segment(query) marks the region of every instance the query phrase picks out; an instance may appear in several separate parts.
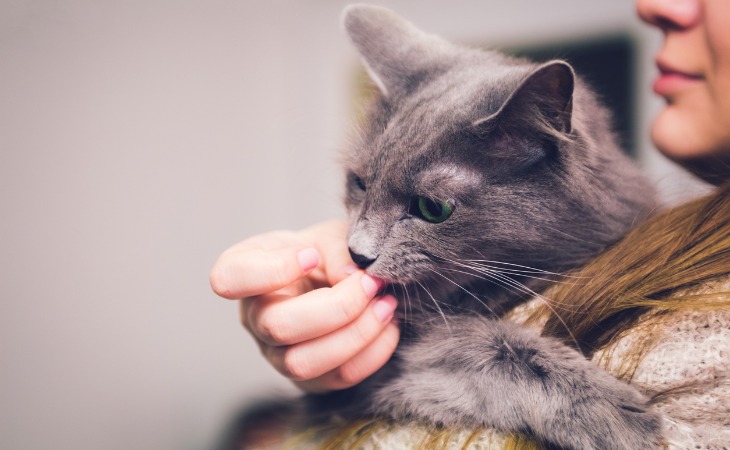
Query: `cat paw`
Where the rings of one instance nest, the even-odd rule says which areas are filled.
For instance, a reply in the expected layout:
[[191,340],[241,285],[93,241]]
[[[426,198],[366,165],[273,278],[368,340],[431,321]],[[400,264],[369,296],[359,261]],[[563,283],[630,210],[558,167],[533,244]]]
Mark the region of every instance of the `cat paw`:
[[[652,409],[645,403],[640,404],[624,404],[617,406],[620,414],[619,428],[614,436],[609,436],[609,438],[615,441],[617,448],[634,449],[663,449],[662,418],[660,414]],[[610,448],[606,446],[601,448]]]
[[569,421],[576,425],[581,431],[573,427],[573,432],[565,436],[567,447],[579,450],[614,450],[663,449],[662,416],[652,409],[645,398],[633,387],[611,378],[609,385],[600,387],[601,395],[587,395],[567,414],[574,415]]

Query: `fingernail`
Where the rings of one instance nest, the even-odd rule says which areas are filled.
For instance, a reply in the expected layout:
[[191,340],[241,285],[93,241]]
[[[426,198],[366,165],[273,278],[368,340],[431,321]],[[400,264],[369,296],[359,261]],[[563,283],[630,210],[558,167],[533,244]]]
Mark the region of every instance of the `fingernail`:
[[317,266],[319,262],[319,256],[317,250],[313,248],[308,248],[298,252],[297,256],[299,264],[301,268],[304,272],[308,272]]
[[383,281],[365,274],[361,277],[361,283],[364,291],[368,297],[373,297],[377,292],[383,285]]
[[373,307],[373,311],[378,320],[384,323],[390,321],[392,317],[397,306],[397,300],[392,296],[389,295],[384,297],[377,299]]

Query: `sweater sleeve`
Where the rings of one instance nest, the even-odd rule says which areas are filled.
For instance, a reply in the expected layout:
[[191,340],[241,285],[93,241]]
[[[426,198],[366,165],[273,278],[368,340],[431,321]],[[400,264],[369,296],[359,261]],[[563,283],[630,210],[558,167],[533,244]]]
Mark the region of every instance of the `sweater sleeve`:
[[[642,345],[641,340],[649,345],[631,379],[632,383],[654,398],[656,409],[664,415],[665,433],[670,449],[730,449],[730,308],[704,311],[683,311],[673,313],[648,329],[640,327],[635,332],[618,341],[609,351],[596,355],[595,359],[600,360],[610,373],[620,373],[624,364],[631,359],[629,355]],[[651,336],[651,341],[646,340],[647,330]],[[721,290],[726,291],[728,286],[723,285]]]

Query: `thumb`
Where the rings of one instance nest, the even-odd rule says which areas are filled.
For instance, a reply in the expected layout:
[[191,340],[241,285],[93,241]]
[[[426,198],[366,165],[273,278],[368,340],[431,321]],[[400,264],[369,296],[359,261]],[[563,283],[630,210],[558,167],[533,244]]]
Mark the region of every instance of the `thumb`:
[[334,220],[316,225],[302,231],[318,249],[322,259],[322,263],[320,265],[324,270],[328,283],[332,286],[337,284],[359,269],[353,262],[348,251],[347,238],[347,225],[345,221],[339,220]]
[[307,247],[288,247],[279,249],[238,249],[223,253],[213,266],[210,275],[210,284],[214,292],[221,297],[229,299],[237,299],[264,294],[280,289],[293,283],[303,277],[319,264],[319,254],[315,248]]

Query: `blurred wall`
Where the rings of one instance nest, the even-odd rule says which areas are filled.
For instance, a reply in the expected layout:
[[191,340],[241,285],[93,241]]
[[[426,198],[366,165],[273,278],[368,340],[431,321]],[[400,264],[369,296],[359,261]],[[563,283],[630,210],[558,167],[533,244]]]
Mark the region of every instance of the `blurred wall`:
[[[238,324],[237,304],[215,298],[208,287],[208,269],[224,248],[251,234],[271,229],[299,227],[342,214],[336,153],[345,143],[352,106],[350,89],[357,60],[338,24],[344,1],[103,0],[0,0],[0,357],[0,449],[208,449],[231,414],[247,398],[292,389],[262,362],[254,345]],[[582,0],[400,1],[385,2],[422,27],[459,41],[519,45],[553,39],[579,38],[594,32],[627,31],[636,35],[642,62],[638,82],[641,130],[661,103],[648,94],[658,34],[644,30],[634,17],[633,1],[587,2]],[[641,160],[671,201],[697,192],[642,140]]]

